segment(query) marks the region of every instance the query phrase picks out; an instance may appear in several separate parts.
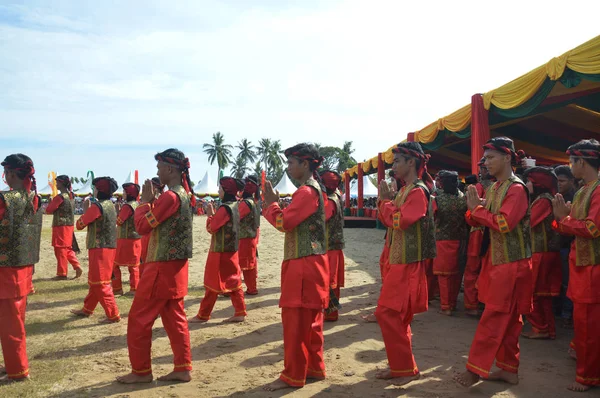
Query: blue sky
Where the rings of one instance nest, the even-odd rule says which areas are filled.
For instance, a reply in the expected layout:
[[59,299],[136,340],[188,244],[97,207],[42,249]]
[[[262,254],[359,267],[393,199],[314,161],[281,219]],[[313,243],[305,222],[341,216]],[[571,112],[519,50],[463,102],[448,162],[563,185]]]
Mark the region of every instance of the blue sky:
[[216,176],[216,166],[210,167],[201,146],[220,130],[231,145],[246,137],[255,142],[264,137],[281,140],[284,148],[303,140],[341,146],[344,140],[354,140],[357,160],[367,159],[420,128],[468,103],[472,94],[493,89],[598,34],[597,23],[600,1],[557,2],[529,2],[509,0],[501,2],[461,1],[314,1],[310,0],[210,1],[100,1],[57,1],[3,1],[0,5],[0,147],[5,154],[23,152],[33,157],[40,181],[44,181],[49,170],[83,177],[90,168],[97,175],[113,175],[120,183],[132,169],[139,169],[142,177],[155,175],[154,153],[168,147],[180,147],[191,159],[193,180],[198,181],[207,170]]

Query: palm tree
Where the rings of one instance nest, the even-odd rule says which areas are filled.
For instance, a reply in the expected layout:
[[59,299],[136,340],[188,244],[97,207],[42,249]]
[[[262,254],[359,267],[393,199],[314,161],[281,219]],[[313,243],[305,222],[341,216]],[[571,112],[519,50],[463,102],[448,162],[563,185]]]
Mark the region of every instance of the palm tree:
[[237,147],[239,150],[238,157],[242,158],[245,164],[252,162],[252,163],[256,160],[257,156],[256,149],[248,139],[244,138],[238,143]]
[[232,146],[224,143],[224,137],[221,132],[217,132],[213,134],[213,144],[203,144],[204,151],[208,156],[209,163],[213,165],[216,159],[218,166],[218,180],[222,170],[224,170],[231,162],[232,153],[231,152]]
[[235,161],[232,167],[231,172],[232,176],[236,178],[243,178],[248,170],[248,168],[246,165],[246,161],[240,156],[238,156]]
[[262,174],[263,169],[260,162],[261,161],[257,161],[254,169],[254,173],[260,180],[260,178]]
[[259,142],[258,147],[258,152],[260,161],[264,162],[264,170],[268,170],[268,162],[267,160],[271,151],[272,144],[270,139],[266,138],[262,138]]
[[347,169],[357,164],[356,160],[351,156],[355,149],[352,149],[353,141],[345,141],[343,146],[339,154],[338,172],[343,173]]
[[275,170],[282,169],[283,162],[282,158],[280,154],[282,151],[281,144],[280,140],[276,140],[271,142],[270,150],[267,157],[267,170]]

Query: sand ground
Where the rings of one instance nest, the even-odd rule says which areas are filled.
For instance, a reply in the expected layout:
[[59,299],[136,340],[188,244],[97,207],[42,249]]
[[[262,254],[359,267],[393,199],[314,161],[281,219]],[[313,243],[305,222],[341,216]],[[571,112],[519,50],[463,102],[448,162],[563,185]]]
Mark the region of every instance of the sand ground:
[[[342,291],[342,309],[339,321],[325,325],[325,358],[328,376],[326,380],[309,384],[302,389],[269,393],[262,390],[262,386],[276,378],[283,366],[282,330],[278,305],[283,236],[263,220],[259,250],[259,295],[247,298],[248,315],[246,323],[232,325],[219,323],[234,313],[229,299],[219,298],[210,323],[192,326],[193,381],[186,384],[154,383],[134,386],[117,384],[114,377],[130,370],[126,344],[127,314],[132,301],[131,297],[118,297],[117,302],[124,318],[120,324],[100,325],[101,310],[87,320],[69,315],[69,309],[81,307],[87,289],[86,278],[57,282],[48,280],[55,274],[55,260],[50,242],[50,218],[45,216],[41,258],[34,277],[37,294],[30,296],[27,315],[28,350],[32,381],[0,387],[0,396],[55,397],[274,397],[288,395],[300,397],[371,397],[531,397],[560,398],[580,395],[564,389],[574,378],[575,362],[565,354],[573,331],[559,328],[557,341],[522,341],[520,384],[515,386],[486,382],[467,390],[456,385],[452,380],[453,374],[463,370],[477,321],[466,317],[460,312],[452,318],[437,314],[439,303],[434,302],[427,313],[417,315],[413,323],[415,358],[424,377],[406,388],[397,388],[374,378],[375,371],[386,366],[386,356],[378,324],[364,324],[359,316],[375,309],[380,286],[378,261],[383,241],[383,230],[346,229],[346,286]],[[202,281],[209,240],[204,217],[196,217],[194,223],[195,252],[190,267],[190,292],[186,300],[188,317],[196,313],[203,293]],[[155,377],[172,370],[172,355],[168,340],[159,318],[154,327],[153,362]],[[83,252],[78,258],[87,269],[87,257]],[[600,396],[599,389],[589,392],[586,396]],[[80,244],[84,243],[85,233],[77,233]]]

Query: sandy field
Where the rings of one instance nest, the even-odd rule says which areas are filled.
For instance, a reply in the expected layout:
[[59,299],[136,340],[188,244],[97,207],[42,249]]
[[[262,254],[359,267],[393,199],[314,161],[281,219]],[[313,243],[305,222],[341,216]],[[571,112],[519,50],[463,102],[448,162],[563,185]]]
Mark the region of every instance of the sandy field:
[[[283,366],[282,330],[278,305],[283,236],[263,220],[259,250],[259,295],[247,298],[248,315],[246,323],[232,325],[220,322],[234,313],[229,298],[219,298],[209,324],[191,326],[191,338],[194,370],[192,382],[185,384],[154,383],[139,385],[122,385],[115,382],[115,377],[130,371],[126,342],[127,314],[133,298],[123,296],[116,299],[124,320],[120,324],[102,325],[98,323],[103,314],[101,309],[88,319],[76,318],[68,313],[71,308],[80,308],[87,291],[87,278],[57,282],[48,280],[56,273],[55,259],[50,242],[50,217],[45,217],[42,244],[41,262],[37,265],[34,280],[37,294],[30,296],[27,315],[28,350],[32,381],[0,387],[0,397],[277,397],[287,395],[301,397],[528,397],[562,398],[581,395],[567,391],[566,387],[575,377],[575,362],[567,356],[567,350],[572,331],[559,328],[557,341],[522,341],[520,384],[516,386],[486,382],[467,390],[455,384],[451,377],[463,369],[477,322],[459,312],[453,318],[437,314],[439,303],[434,301],[427,313],[417,315],[413,323],[414,353],[423,378],[405,388],[395,387],[374,378],[375,371],[386,366],[386,356],[378,324],[364,324],[359,316],[375,310],[380,286],[378,261],[383,241],[383,231],[366,229],[346,229],[346,286],[342,291],[342,309],[339,321],[325,325],[325,358],[328,376],[326,380],[312,383],[299,390],[287,390],[271,393],[262,390],[262,386],[276,378]],[[186,300],[188,316],[196,314],[203,292],[203,273],[209,242],[204,217],[196,217],[194,223],[195,252],[190,267],[190,292]],[[153,364],[155,377],[165,374],[172,370],[172,352],[159,318],[154,327]],[[88,257],[82,252],[79,257],[86,270]],[[84,245],[85,233],[77,233],[80,244]],[[599,388],[584,396],[600,396]]]

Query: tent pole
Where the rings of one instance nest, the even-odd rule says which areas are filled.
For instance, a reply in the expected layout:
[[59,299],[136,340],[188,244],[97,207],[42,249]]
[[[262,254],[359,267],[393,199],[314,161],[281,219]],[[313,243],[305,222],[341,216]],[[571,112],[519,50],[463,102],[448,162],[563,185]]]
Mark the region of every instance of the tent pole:
[[345,195],[345,203],[344,214],[345,216],[349,216],[351,215],[350,196],[350,178],[349,174],[346,170],[344,174]]
[[357,202],[358,205],[357,216],[362,217],[364,216],[364,210],[363,189],[364,189],[363,182],[364,171],[363,170],[362,163],[358,163],[358,197]]

